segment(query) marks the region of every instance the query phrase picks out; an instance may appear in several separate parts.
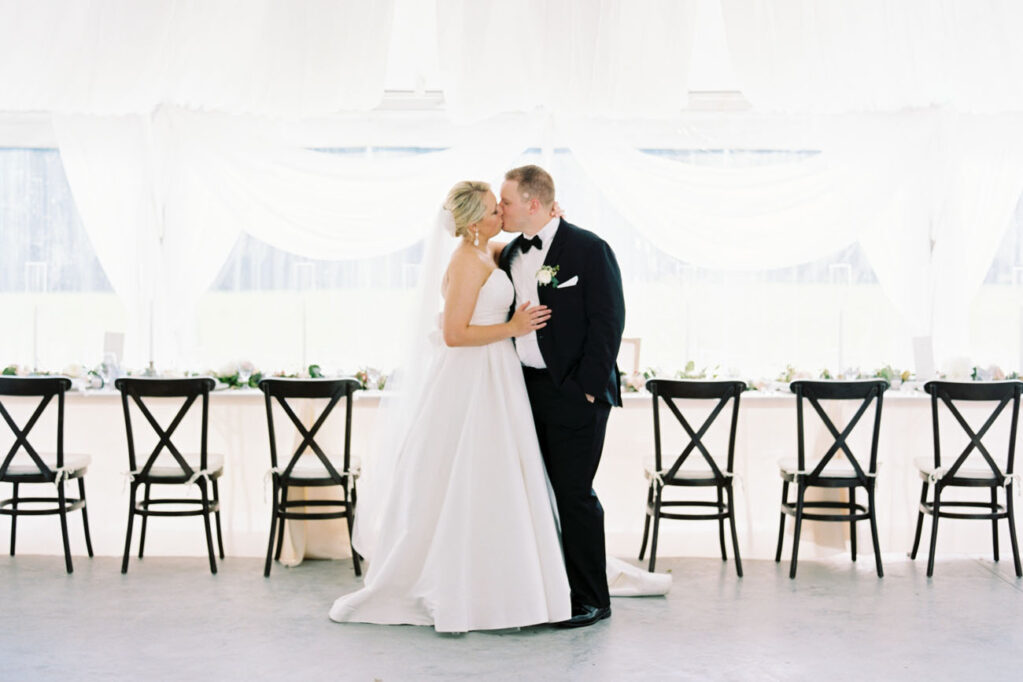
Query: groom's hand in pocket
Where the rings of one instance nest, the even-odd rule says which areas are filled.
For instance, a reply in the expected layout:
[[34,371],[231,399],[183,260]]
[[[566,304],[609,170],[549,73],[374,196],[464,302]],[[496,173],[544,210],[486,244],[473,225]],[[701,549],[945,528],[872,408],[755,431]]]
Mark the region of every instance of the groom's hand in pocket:
[[585,394],[585,396],[586,400],[590,403],[594,403],[595,402],[595,398],[594,396],[589,394]]

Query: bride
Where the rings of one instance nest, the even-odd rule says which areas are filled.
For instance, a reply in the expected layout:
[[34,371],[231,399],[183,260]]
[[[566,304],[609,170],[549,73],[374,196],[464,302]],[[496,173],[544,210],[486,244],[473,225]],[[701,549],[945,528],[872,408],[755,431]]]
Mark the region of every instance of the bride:
[[[465,181],[450,189],[439,222],[427,242],[410,350],[403,371],[388,380],[388,389],[396,388],[395,403],[385,407],[376,430],[383,435],[361,479],[353,545],[370,561],[363,588],[335,600],[329,616],[337,622],[431,625],[439,632],[499,629],[568,621],[572,614],[570,590],[560,543],[556,508],[539,447],[522,370],[512,339],[544,327],[551,316],[549,308],[522,303],[508,319],[515,289],[505,272],[495,265],[502,246],[489,241],[503,230],[502,209],[487,183]],[[648,573],[608,556],[607,571],[612,597],[663,594],[670,588],[670,576]],[[444,245],[453,236],[459,241],[447,262]],[[438,324],[438,290],[443,293],[443,313]]]
[[502,210],[488,184],[463,181],[451,189],[443,206],[448,230],[461,240],[451,257],[441,287],[444,297],[442,329],[433,331],[429,366],[402,399],[403,424],[389,426],[395,440],[377,453],[393,461],[375,467],[376,486],[389,492],[360,497],[356,546],[370,561],[363,588],[336,600],[329,614],[334,621],[431,625],[439,632],[499,629],[562,621],[571,617],[570,595],[549,488],[536,436],[520,363],[510,339],[544,327],[550,314],[546,307],[523,304],[507,317],[515,293],[508,277],[497,266],[487,242],[502,231]]

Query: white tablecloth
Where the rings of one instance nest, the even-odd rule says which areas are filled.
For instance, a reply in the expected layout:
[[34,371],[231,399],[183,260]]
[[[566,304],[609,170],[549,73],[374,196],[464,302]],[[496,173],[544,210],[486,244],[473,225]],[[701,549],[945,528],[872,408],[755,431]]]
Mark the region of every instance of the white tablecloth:
[[[265,409],[262,394],[255,391],[221,391],[211,397],[209,442],[211,451],[224,452],[226,461],[221,491],[226,552],[236,556],[261,556],[265,553],[270,518],[269,484],[265,477],[270,465]],[[773,558],[777,530],[781,484],[776,461],[796,454],[795,399],[793,395],[748,393],[742,397],[736,453],[738,533],[745,558]],[[86,480],[93,544],[98,555],[118,555],[123,549],[128,500],[124,474],[128,468],[124,423],[118,393],[92,392],[67,394],[65,451],[89,453],[93,459]],[[885,396],[879,453],[878,516],[882,553],[905,553],[911,544],[920,485],[912,459],[932,453],[929,397],[892,391]],[[623,409],[613,410],[595,487],[604,507],[608,552],[629,557],[639,549],[646,489],[642,463],[653,458],[651,398],[644,394],[629,394]],[[204,555],[205,545],[201,521],[197,518],[157,518],[150,521],[146,545],[149,555]],[[344,520],[293,525],[285,558],[294,563],[304,556],[338,557],[349,554]],[[715,556],[719,553],[716,523],[666,520],[661,523],[660,556]],[[938,553],[990,554],[991,524],[974,521],[943,521],[938,541]],[[60,554],[59,524],[55,516],[19,518],[18,553]],[[800,557],[820,557],[848,551],[849,525],[807,522]],[[379,395],[366,391],[354,403],[352,454],[367,457]],[[812,431],[807,445],[820,454],[831,443],[830,436],[809,409],[805,414]],[[1008,439],[1008,409],[984,441],[993,452],[1003,452]],[[852,450],[866,459],[869,442],[871,410],[849,440]],[[942,452],[958,453],[968,440],[949,416],[942,428],[950,437]],[[723,416],[705,440],[712,453],[723,456],[728,417]],[[36,428],[37,447],[51,449],[55,419],[52,409]],[[662,410],[662,424],[673,429],[664,444],[666,452],[678,452],[685,442],[670,413]],[[340,407],[323,432],[340,446],[343,412]],[[73,552],[85,553],[78,513],[70,521]],[[22,424],[32,409],[27,398],[5,401]],[[991,408],[985,406],[964,410],[968,420],[978,429]],[[859,523],[859,551],[866,556],[871,551],[868,524]],[[279,434],[280,453],[290,452],[295,437],[283,428]],[[832,413],[840,429],[853,410],[841,407]],[[167,422],[177,409],[169,404],[156,410],[159,418]],[[181,426],[180,434],[197,434],[197,418]],[[5,453],[12,443],[9,433],[0,432],[0,445]],[[1003,523],[1000,535],[1004,556],[1009,554],[1007,533]],[[695,428],[709,408],[693,413],[690,421]],[[0,525],[0,543],[7,543],[9,524]],[[709,500],[713,489],[695,492]],[[3,486],[2,496],[9,497],[9,486]],[[182,441],[181,449],[196,449]]]

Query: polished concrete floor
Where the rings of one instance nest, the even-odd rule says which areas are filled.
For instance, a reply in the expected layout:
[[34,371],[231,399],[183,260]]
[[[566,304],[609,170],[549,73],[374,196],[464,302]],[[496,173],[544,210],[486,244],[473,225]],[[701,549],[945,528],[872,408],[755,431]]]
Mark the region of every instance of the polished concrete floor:
[[925,562],[886,556],[886,578],[877,580],[869,555],[854,564],[845,559],[800,562],[798,579],[789,581],[786,562],[746,561],[746,578],[736,579],[732,564],[713,559],[663,559],[657,568],[673,573],[675,585],[667,598],[613,599],[613,618],[590,628],[568,631],[537,627],[505,632],[439,636],[429,628],[334,624],[326,616],[333,598],[358,586],[349,562],[310,561],[291,570],[276,566],[270,579],[263,578],[259,559],[227,559],[216,576],[210,575],[205,559],[157,557],[133,560],[128,575],[121,576],[115,557],[75,558],[75,574],[68,576],[58,556],[0,556],[0,680],[112,679],[185,680],[277,679],[294,680],[632,680],[1023,680],[1023,582],[1013,577],[1011,562],[964,558],[939,561],[933,580],[925,577]]

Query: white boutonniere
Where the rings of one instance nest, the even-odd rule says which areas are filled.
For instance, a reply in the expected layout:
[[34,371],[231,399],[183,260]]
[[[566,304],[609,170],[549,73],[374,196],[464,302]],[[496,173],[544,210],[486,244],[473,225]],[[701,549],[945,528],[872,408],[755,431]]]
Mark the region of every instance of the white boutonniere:
[[559,285],[556,275],[560,266],[554,265],[544,265],[536,272],[536,280],[539,286],[545,286],[552,285],[556,287]]

